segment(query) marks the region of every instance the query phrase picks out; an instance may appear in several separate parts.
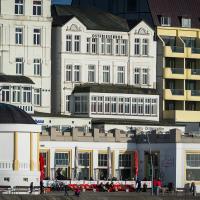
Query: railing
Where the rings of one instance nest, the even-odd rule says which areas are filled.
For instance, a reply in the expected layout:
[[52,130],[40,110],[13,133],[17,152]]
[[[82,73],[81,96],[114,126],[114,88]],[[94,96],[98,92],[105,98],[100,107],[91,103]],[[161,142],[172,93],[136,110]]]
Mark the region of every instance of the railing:
[[200,75],[200,69],[191,69],[191,74],[194,75]]
[[192,48],[192,53],[199,54],[200,54],[200,48]]
[[184,74],[184,68],[171,68],[172,73],[175,74]]
[[172,46],[171,45],[172,52],[180,53],[184,53],[184,47]]
[[184,90],[182,89],[171,89],[171,93],[174,95],[184,95]]
[[200,96],[200,90],[191,90],[191,96]]

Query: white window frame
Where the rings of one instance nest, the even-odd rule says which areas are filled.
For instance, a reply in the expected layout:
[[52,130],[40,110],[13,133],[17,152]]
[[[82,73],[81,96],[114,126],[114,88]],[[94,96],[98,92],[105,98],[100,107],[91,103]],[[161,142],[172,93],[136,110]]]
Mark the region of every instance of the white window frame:
[[91,38],[91,54],[97,54],[97,51],[98,47],[97,49],[98,45],[98,41],[97,38]]
[[15,0],[15,15],[23,15],[24,13],[24,0]]
[[66,52],[72,52],[72,35],[71,34],[67,34],[66,37]]
[[24,65],[23,58],[19,57],[20,58],[16,58],[16,74],[19,75],[23,75],[24,69]]
[[138,56],[139,54],[140,56],[140,38],[135,38],[134,43],[134,55]]
[[149,68],[142,68],[142,85],[148,85],[148,81],[149,77],[147,76],[149,76],[148,69]]
[[71,108],[70,110],[70,105],[71,95],[66,95],[65,100],[65,110],[66,112],[70,112]]
[[191,28],[191,18],[187,18],[183,17],[181,19],[181,23],[182,27],[187,28]]
[[74,82],[80,82],[80,65],[74,65],[73,70],[74,76],[73,74]]
[[104,65],[103,68],[103,83],[110,83],[110,77],[111,79],[110,74],[110,66],[106,65]]
[[137,68],[134,68],[134,85],[140,85],[140,78],[141,80],[140,76],[141,70],[138,66]]
[[33,0],[33,16],[41,16],[42,14],[42,1],[40,0]]
[[163,16],[161,16],[161,26],[171,26],[171,17]]
[[147,38],[143,38],[142,41],[142,56],[148,56],[148,55],[149,51],[148,53],[149,49],[149,42]]
[[10,102],[11,94],[10,90],[10,86],[2,86],[1,89],[2,89],[1,94],[2,98],[1,96],[1,101],[4,102],[10,103],[8,102]]
[[21,27],[16,27],[15,30],[15,44],[20,45],[24,44],[23,43],[23,28]]
[[74,35],[74,53],[80,53],[81,45],[81,36],[79,35]]
[[73,69],[72,71],[73,65],[68,64],[67,66],[66,64],[65,71],[65,80],[66,82],[70,82],[73,81],[72,76]]
[[118,66],[117,69],[117,84],[124,84],[125,82],[125,67],[123,66]]
[[41,59],[36,58],[33,60],[34,68],[34,75],[37,76],[41,76],[42,74],[42,68]]
[[26,103],[31,103],[32,101],[32,88],[30,87],[23,87],[23,102]]
[[34,91],[34,105],[37,106],[41,106],[41,89],[39,88],[35,88]]
[[95,81],[95,65],[88,65],[88,82],[90,83],[94,83]]
[[12,93],[12,102],[15,103],[20,103],[21,101],[21,87],[19,86],[13,86]]
[[34,28],[33,31],[33,44],[36,45],[41,45],[41,29],[39,28]]

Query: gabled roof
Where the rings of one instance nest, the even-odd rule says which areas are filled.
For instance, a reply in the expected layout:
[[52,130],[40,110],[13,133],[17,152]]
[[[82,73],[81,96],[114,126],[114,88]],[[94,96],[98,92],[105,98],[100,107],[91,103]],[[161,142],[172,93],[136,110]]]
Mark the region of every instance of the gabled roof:
[[166,16],[171,17],[171,26],[176,27],[180,27],[181,25],[181,17],[186,17],[191,18],[191,27],[194,28],[200,28],[200,0],[148,0],[149,6],[152,16],[154,23],[156,26],[160,26],[160,21],[159,16]]
[[139,88],[132,86],[128,85],[124,85],[102,84],[89,84],[85,83],[87,84],[78,85],[75,87],[73,93],[91,93],[89,92],[98,93],[114,93],[118,94],[120,93],[127,94],[131,94],[156,95],[158,94],[156,89],[146,88]]
[[30,84],[34,84],[34,82],[28,77],[24,76],[10,75],[0,74],[0,83],[23,83]]
[[82,8],[64,5],[53,5],[51,9],[52,11],[53,22],[53,26],[62,26],[69,21],[72,17],[76,17],[82,23],[90,30],[98,30],[113,31],[128,32],[129,28],[128,24],[125,19],[122,18],[111,14],[109,13],[98,10],[95,8]]

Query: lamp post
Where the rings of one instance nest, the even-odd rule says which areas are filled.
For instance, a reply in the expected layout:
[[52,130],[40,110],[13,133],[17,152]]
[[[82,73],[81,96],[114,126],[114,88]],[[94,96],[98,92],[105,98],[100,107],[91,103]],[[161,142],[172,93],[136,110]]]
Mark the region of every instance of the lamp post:
[[153,165],[153,160],[152,156],[151,145],[148,134],[149,130],[147,133],[146,131],[147,140],[149,147],[150,160],[151,166],[151,183],[152,181],[151,191],[152,197],[153,195],[153,180],[154,174],[153,170],[154,172]]

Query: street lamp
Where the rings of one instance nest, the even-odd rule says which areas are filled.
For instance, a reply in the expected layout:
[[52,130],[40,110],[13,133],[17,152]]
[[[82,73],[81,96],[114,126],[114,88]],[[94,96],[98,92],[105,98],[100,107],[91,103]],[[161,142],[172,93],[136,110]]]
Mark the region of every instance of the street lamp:
[[151,144],[149,139],[149,135],[147,134],[151,131],[147,131],[146,133],[145,131],[146,138],[147,136],[147,140],[149,147],[150,160],[151,168],[151,183],[152,181],[151,185],[152,183],[151,188],[151,193],[153,197],[153,179],[154,175],[153,162],[152,152],[151,148]]

